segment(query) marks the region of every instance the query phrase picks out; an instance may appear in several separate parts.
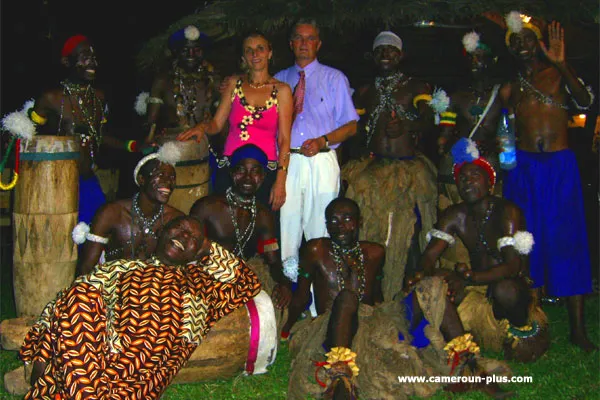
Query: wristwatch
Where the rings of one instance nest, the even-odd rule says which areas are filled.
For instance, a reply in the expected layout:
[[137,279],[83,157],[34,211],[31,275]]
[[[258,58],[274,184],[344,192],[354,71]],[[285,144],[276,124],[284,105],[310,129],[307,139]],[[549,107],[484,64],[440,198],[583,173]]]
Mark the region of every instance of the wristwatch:
[[328,148],[329,146],[329,141],[327,135],[322,135],[322,136],[325,140],[325,148]]

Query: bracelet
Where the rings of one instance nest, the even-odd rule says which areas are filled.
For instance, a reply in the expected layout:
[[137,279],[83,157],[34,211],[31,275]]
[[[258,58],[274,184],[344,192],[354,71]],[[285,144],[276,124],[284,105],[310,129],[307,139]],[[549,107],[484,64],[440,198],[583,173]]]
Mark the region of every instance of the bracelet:
[[325,148],[328,148],[329,146],[329,140],[327,136],[328,135],[322,135],[322,136],[325,140]]
[[287,172],[288,168],[287,166],[283,166],[281,165],[277,167],[277,170],[281,170],[285,172]]
[[126,142],[124,148],[129,152],[136,152],[138,151],[137,142],[136,140],[130,140]]

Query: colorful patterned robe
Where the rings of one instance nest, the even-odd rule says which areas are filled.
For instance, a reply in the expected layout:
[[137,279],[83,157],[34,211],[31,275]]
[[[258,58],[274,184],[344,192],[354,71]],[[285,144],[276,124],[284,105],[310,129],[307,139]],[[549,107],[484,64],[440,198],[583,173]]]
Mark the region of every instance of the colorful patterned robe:
[[117,260],[97,267],[93,273],[80,277],[45,308],[40,319],[31,329],[20,352],[21,359],[27,363],[38,361],[46,363],[44,374],[32,386],[25,399],[158,399],[174,377],[213,325],[221,318],[244,304],[260,292],[260,284],[255,274],[240,259],[214,242],[209,254],[198,263],[180,267],[164,265],[155,258],[149,262]]

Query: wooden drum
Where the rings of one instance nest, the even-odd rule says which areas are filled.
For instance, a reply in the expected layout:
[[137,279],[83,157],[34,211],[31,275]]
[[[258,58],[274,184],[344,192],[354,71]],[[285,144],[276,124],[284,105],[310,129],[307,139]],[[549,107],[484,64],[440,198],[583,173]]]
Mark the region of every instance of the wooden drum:
[[21,141],[20,170],[19,180],[15,190],[14,212],[14,226],[13,279],[17,316],[38,316],[49,301],[53,300],[58,292],[69,285],[74,278],[77,259],[77,247],[70,234],[77,223],[78,213],[79,172],[78,168],[79,148],[79,138],[66,136],[37,136],[28,141]]
[[[205,136],[200,144],[193,140],[182,142],[178,142],[182,152],[181,161],[176,163],[175,167],[176,173],[176,185],[170,197],[168,204],[178,209],[187,215],[195,201],[209,194],[210,169],[209,164],[209,157],[208,140]],[[178,133],[184,130],[181,128],[168,129],[167,133],[157,138],[157,142],[161,144],[175,139]]]
[[230,378],[241,373],[248,375],[266,373],[268,367],[275,361],[277,349],[278,338],[273,304],[269,295],[262,291],[243,307],[238,309],[220,320],[215,324],[184,366],[174,378],[173,383],[187,383],[226,378]]

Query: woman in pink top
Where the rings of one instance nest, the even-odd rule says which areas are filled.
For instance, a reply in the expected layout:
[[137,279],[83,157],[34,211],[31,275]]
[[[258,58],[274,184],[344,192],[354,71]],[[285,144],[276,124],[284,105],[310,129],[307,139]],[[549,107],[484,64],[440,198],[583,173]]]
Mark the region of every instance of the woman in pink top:
[[238,148],[247,144],[254,144],[263,150],[269,159],[269,167],[263,184],[257,195],[258,200],[268,203],[273,211],[279,210],[285,201],[285,182],[289,160],[293,102],[291,89],[287,84],[279,81],[270,75],[268,65],[272,55],[272,46],[263,34],[256,32],[244,37],[242,61],[247,65],[248,74],[240,76],[236,79],[230,79],[226,91],[230,96],[223,96],[213,119],[209,122],[201,123],[179,135],[178,140],[189,140],[194,137],[199,142],[204,134],[213,135],[221,131],[227,120],[229,120],[229,130],[222,158],[219,159],[219,170],[217,174],[216,192],[222,192],[230,186],[229,171],[223,167],[228,166],[228,157]]

